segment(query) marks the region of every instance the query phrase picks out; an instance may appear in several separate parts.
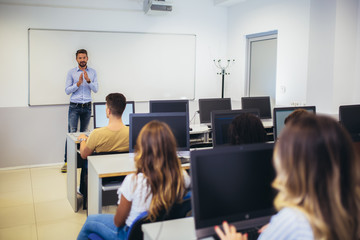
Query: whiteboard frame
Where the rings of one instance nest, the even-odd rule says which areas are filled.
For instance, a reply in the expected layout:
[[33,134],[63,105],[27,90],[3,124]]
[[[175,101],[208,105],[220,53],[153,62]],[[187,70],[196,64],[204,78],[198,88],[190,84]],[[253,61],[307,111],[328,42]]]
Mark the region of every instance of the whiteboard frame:
[[[37,103],[32,103],[31,96],[31,63],[30,59],[31,55],[31,50],[30,33],[32,30],[37,31],[51,31],[66,32],[70,32],[101,33],[110,33],[133,34],[141,34],[158,35],[181,36],[194,36],[194,50],[193,54],[194,54],[193,58],[194,64],[193,75],[193,79],[191,83],[192,87],[190,97],[182,98],[181,99],[195,100],[196,84],[196,57],[197,43],[196,34],[169,33],[147,32],[141,32],[119,31],[112,31],[90,30],[63,29],[38,28],[28,28],[28,106],[40,106],[63,105],[69,105],[69,103],[45,103],[41,104]],[[175,97],[165,98],[161,98],[137,99],[128,99],[137,102],[147,102],[150,100],[171,100],[180,99]],[[93,101],[98,101],[98,99],[93,99]],[[98,85],[101,86],[101,83]],[[64,81],[65,83],[65,78]],[[66,96],[65,92],[64,93]],[[70,99],[70,94],[69,97]]]

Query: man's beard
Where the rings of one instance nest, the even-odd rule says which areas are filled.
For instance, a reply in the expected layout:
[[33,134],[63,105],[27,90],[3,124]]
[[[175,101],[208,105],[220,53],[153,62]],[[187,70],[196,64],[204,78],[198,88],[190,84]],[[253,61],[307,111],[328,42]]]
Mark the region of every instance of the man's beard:
[[85,62],[81,62],[79,63],[80,67],[84,68],[82,67],[86,67],[87,63]]

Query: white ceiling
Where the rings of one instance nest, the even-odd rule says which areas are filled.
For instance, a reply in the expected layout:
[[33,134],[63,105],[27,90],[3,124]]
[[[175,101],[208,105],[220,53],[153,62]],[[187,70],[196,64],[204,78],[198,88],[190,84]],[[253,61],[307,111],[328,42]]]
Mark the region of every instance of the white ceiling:
[[[88,8],[108,9],[115,10],[119,9],[138,10],[142,10],[144,0],[0,0],[0,4],[22,5],[37,6],[65,7],[73,7]],[[215,6],[221,6],[228,7],[251,0],[213,0]],[[180,1],[182,0],[166,0],[170,2]],[[85,7],[84,6],[84,2],[86,3]]]

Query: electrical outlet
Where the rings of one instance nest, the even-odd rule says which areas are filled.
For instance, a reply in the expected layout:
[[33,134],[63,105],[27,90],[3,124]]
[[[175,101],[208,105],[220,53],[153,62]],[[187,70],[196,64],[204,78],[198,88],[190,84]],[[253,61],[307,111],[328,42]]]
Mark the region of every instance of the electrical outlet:
[[285,93],[286,92],[286,88],[283,84],[280,88],[282,93]]

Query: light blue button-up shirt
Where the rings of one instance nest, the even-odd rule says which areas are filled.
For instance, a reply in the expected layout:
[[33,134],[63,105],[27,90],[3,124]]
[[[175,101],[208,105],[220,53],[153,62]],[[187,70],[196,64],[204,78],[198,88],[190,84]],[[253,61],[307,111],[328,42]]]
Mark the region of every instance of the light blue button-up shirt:
[[87,74],[91,81],[90,84],[89,82],[88,84],[83,75],[83,82],[78,88],[77,83],[82,72],[77,66],[69,71],[67,75],[66,82],[65,91],[67,95],[72,94],[70,98],[70,102],[77,103],[83,103],[92,102],[91,93],[92,90],[95,94],[98,90],[98,87],[97,74],[95,70],[91,68],[87,67],[86,70]]
[[314,240],[313,232],[310,224],[304,213],[303,213],[298,210],[291,208],[282,208],[276,215],[272,216],[271,220],[269,225],[259,237],[258,240]]

